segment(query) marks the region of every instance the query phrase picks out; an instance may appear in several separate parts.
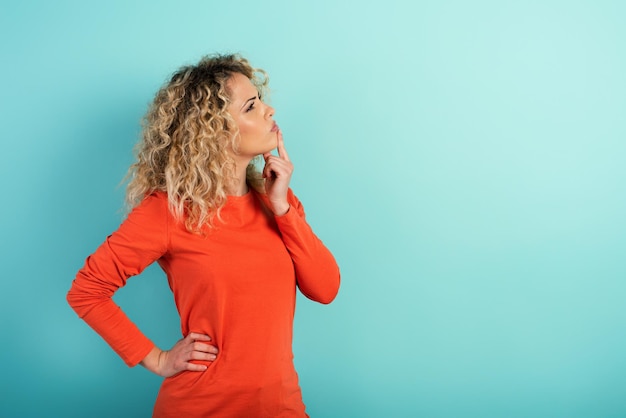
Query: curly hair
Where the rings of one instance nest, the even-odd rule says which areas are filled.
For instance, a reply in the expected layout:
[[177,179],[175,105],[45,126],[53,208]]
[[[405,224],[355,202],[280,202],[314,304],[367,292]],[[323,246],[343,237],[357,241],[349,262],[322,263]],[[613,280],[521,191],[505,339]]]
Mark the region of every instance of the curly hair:
[[[159,191],[167,193],[170,210],[177,220],[183,221],[190,232],[199,232],[204,225],[213,226],[215,217],[219,218],[221,209],[226,202],[228,188],[235,184],[235,162],[229,150],[237,150],[238,127],[227,110],[230,103],[230,93],[227,83],[233,74],[240,73],[249,78],[262,95],[267,91],[268,77],[264,71],[252,67],[246,59],[236,54],[204,56],[197,64],[180,68],[158,92],[143,120],[143,129],[141,139],[135,148],[136,160],[129,169],[126,197],[127,205],[130,210],[137,205],[149,194]],[[252,161],[247,168],[247,181],[250,186],[262,193],[264,181]]]

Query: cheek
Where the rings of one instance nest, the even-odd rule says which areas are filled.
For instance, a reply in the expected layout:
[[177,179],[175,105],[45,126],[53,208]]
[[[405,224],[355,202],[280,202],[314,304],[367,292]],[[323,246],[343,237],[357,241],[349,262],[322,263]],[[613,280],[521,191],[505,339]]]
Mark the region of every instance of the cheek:
[[241,135],[243,136],[253,132],[254,130],[254,125],[252,124],[248,121],[244,120],[240,120],[238,123],[238,128]]

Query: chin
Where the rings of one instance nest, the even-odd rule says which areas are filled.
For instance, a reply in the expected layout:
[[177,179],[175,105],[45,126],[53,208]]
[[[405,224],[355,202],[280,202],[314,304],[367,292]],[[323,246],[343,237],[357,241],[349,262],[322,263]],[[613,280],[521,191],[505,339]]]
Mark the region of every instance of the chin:
[[277,142],[275,138],[272,142],[267,145],[267,150],[263,152],[269,152],[277,148]]

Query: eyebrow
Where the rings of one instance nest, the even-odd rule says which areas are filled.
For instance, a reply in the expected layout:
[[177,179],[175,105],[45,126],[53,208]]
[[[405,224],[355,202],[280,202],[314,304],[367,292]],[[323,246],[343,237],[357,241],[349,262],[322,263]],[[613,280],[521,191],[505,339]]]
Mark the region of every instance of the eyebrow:
[[244,102],[240,109],[243,109],[246,105],[246,104],[252,100],[254,100],[259,96],[255,96],[250,98]]

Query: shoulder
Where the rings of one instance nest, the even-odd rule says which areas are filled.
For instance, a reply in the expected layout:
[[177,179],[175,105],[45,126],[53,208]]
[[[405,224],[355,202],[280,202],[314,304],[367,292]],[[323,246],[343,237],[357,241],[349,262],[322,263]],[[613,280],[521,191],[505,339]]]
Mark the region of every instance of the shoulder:
[[155,192],[146,196],[138,205],[134,207],[128,215],[126,221],[133,223],[141,222],[142,223],[163,220],[167,215],[169,211],[168,208],[168,198],[166,193],[162,192]]
[[135,209],[153,210],[165,207],[165,209],[168,205],[168,197],[167,193],[163,192],[153,192],[145,197],[136,207]]

